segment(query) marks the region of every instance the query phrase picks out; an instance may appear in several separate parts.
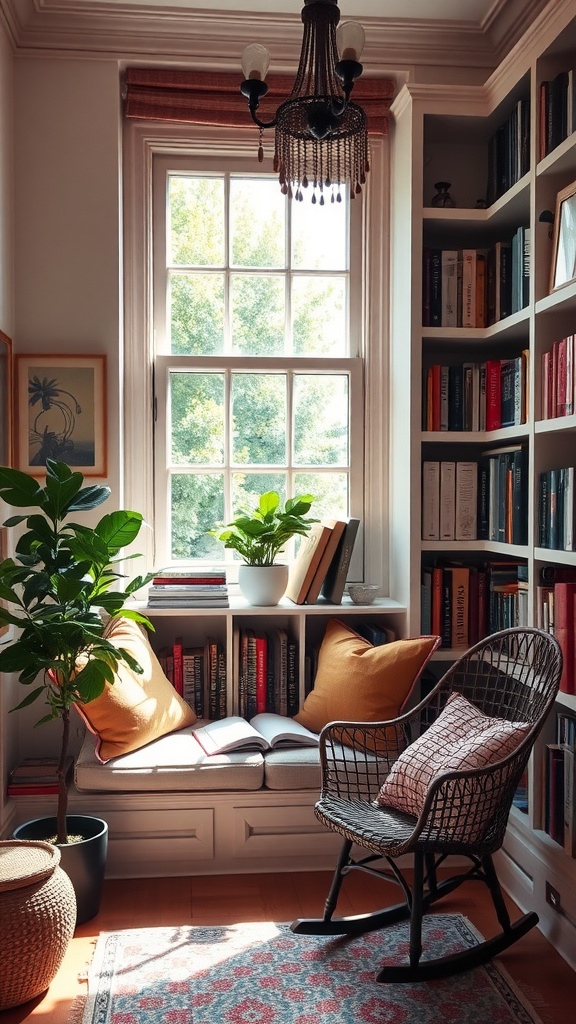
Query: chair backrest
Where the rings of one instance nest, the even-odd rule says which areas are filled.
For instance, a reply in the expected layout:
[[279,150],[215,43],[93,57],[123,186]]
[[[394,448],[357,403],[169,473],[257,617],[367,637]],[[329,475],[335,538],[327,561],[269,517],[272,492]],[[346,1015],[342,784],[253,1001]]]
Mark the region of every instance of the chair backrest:
[[455,778],[442,784],[434,794],[430,794],[428,826],[422,835],[450,852],[464,851],[475,844],[478,852],[495,850],[501,846],[512,801],[536,739],[552,707],[559,688],[562,665],[561,649],[554,636],[538,629],[517,627],[495,633],[469,649],[446,672],[425,702],[425,727],[439,715],[451,693],[459,692],[485,714],[512,722],[528,723],[531,727],[524,741],[503,762],[484,768],[480,786],[472,777]]
[[562,655],[558,642],[552,634],[538,629],[517,627],[494,633],[467,650],[447,671],[438,684],[436,701],[440,712],[450,692],[460,692],[486,715],[530,724],[540,729],[552,707],[558,691],[562,666]]

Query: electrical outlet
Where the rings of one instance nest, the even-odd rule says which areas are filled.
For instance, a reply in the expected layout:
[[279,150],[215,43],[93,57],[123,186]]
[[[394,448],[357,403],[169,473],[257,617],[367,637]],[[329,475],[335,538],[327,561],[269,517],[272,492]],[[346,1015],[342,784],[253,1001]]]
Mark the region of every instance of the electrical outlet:
[[562,913],[561,898],[559,891],[552,886],[549,882],[546,882],[545,892],[546,898],[546,902],[552,906],[557,912]]

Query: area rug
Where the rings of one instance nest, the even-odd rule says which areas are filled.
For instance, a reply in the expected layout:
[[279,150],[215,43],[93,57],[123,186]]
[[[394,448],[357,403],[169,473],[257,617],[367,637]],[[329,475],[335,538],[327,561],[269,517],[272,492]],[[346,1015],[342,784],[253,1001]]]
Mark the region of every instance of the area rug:
[[[353,938],[323,938],[292,934],[288,925],[258,922],[212,927],[168,927],[100,933],[89,975],[88,995],[81,1024],[331,1024],[542,1024],[505,973],[493,963],[453,977],[427,983],[377,984],[374,975],[384,960],[404,961],[408,948],[408,927],[405,923]],[[474,945],[481,937],[461,915],[433,915],[424,920],[425,950],[432,957]]]

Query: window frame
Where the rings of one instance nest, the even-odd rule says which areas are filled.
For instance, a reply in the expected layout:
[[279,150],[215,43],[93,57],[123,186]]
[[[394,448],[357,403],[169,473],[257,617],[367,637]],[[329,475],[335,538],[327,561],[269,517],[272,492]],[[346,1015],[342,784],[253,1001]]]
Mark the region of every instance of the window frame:
[[[129,121],[124,123],[123,156],[124,244],[124,299],[123,402],[124,445],[122,503],[141,510],[150,528],[142,537],[147,563],[154,564],[154,441],[153,434],[154,380],[152,188],[154,156],[163,155],[217,159],[235,158],[239,153],[250,157],[255,151],[254,133],[238,130],[174,124],[151,125],[145,122]],[[371,170],[362,207],[362,285],[355,301],[353,320],[361,326],[358,351],[364,362],[364,511],[361,535],[356,543],[366,569],[354,573],[354,578],[381,583],[384,592],[388,591],[388,406],[386,398],[388,355],[388,246],[389,168],[388,139],[375,138],[371,140]],[[265,160],[271,160],[270,139],[265,150]]]

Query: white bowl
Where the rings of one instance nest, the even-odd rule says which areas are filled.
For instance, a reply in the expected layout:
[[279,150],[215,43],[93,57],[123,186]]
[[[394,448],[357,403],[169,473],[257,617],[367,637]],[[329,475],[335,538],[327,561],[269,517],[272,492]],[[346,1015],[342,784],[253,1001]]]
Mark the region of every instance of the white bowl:
[[348,593],[353,603],[360,605],[366,605],[370,604],[374,601],[380,590],[380,584],[353,584],[348,586]]

